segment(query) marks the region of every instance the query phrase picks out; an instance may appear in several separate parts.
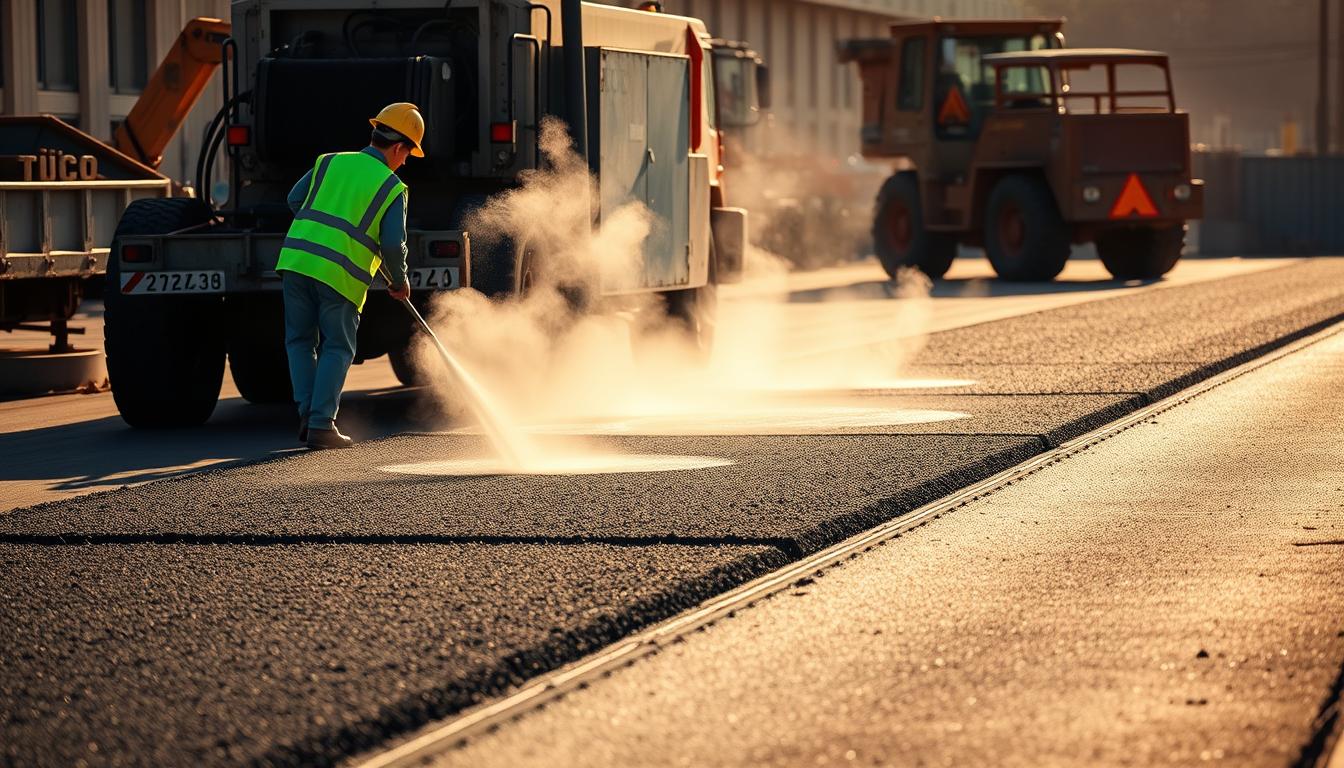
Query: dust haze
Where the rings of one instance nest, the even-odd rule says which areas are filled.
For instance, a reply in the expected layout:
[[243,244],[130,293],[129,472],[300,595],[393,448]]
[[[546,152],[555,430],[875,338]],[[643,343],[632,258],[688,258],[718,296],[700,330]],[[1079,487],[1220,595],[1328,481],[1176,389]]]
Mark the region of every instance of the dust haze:
[[[707,362],[685,343],[679,322],[666,319],[662,297],[649,293],[613,306],[573,300],[574,286],[591,286],[594,274],[618,283],[637,280],[643,242],[658,223],[642,204],[632,203],[606,216],[602,226],[591,234],[589,200],[596,199],[596,184],[585,162],[575,154],[563,124],[553,120],[542,127],[545,168],[524,174],[519,187],[492,199],[467,222],[472,235],[546,244],[547,265],[524,295],[498,299],[467,289],[436,295],[427,318],[445,344],[480,383],[493,410],[522,445],[523,471],[574,473],[573,456],[588,453],[595,463],[611,462],[613,456],[582,442],[578,434],[753,434],[819,431],[825,426],[902,424],[961,416],[854,405],[853,391],[898,386],[906,362],[923,346],[929,313],[929,281],[915,270],[884,287],[890,296],[879,301],[845,301],[845,294],[829,295],[811,310],[840,315],[856,332],[844,339],[800,338],[787,316],[797,297],[784,260],[756,248],[749,254],[746,281],[720,291],[733,299],[720,302],[714,351]],[[416,342],[416,363],[435,381],[431,388],[442,410],[465,423],[473,423],[464,390],[447,377],[433,347],[423,338]],[[693,457],[665,457],[685,463]]]

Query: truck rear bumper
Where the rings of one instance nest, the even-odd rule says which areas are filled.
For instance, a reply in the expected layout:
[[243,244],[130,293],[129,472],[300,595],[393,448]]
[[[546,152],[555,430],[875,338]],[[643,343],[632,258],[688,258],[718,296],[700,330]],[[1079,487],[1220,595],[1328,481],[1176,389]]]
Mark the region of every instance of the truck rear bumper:
[[[1073,184],[1067,201],[1062,204],[1064,219],[1074,223],[1100,226],[1109,224],[1130,226],[1148,224],[1172,224],[1203,218],[1204,186],[1202,181],[1168,173],[1158,174],[1137,173],[1088,176]],[[1134,185],[1133,179],[1138,179],[1138,187]],[[1181,200],[1183,191],[1189,192]]]
[[[275,268],[285,236],[279,233],[216,233],[208,232],[124,237],[111,257],[119,260],[122,292],[128,295],[143,295],[148,277],[160,273],[179,273],[209,277],[178,282],[192,291],[161,279],[152,283],[166,283],[164,290],[154,290],[147,293],[238,293],[279,290],[280,280]],[[470,284],[470,239],[467,232],[455,230],[412,230],[407,233],[409,275],[412,289],[418,291],[453,290]],[[373,287],[387,287],[380,277],[374,280]],[[133,258],[128,259],[126,252],[133,248]]]

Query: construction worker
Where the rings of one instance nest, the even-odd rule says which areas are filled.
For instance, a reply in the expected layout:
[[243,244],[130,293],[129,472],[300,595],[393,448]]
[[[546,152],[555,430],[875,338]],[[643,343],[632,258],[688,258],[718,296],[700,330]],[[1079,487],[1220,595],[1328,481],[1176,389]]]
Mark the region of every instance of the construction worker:
[[300,419],[299,440],[311,449],[349,448],[354,442],[338,430],[335,423],[341,392],[356,349],[357,330],[367,291],[382,263],[388,277],[388,294],[399,301],[408,297],[406,232],[407,188],[394,173],[411,157],[423,157],[424,120],[416,105],[395,102],[371,119],[372,131],[370,145],[361,151],[322,155],[288,195],[288,204],[296,213],[276,265],[283,282],[287,350],[293,391]]
[[662,13],[662,3],[655,0],[647,0],[637,4],[637,10],[655,13]]

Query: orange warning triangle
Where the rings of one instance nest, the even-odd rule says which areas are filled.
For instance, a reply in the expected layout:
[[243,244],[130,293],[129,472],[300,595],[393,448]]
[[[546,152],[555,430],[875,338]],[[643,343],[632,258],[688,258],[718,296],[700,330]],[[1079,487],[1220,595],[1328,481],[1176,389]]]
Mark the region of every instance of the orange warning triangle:
[[1117,199],[1110,213],[1110,218],[1115,219],[1125,218],[1133,216],[1144,217],[1157,217],[1159,213],[1150,196],[1140,179],[1137,173],[1131,173],[1121,193]]
[[939,112],[938,121],[939,125],[960,124],[969,124],[971,120],[970,111],[959,88],[953,87],[949,92]]

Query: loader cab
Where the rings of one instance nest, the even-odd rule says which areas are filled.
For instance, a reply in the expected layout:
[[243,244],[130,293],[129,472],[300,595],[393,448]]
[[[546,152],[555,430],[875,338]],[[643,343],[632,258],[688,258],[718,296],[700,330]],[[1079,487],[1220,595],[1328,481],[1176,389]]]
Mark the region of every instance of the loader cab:
[[940,24],[923,37],[931,48],[926,59],[930,72],[932,99],[928,101],[926,112],[932,129],[931,144],[928,153],[939,178],[948,183],[961,183],[971,163],[976,141],[982,132],[986,118],[994,108],[998,85],[998,71],[986,58],[997,54],[1045,50],[1054,47],[1058,43],[1057,30],[1048,24],[1025,25],[1005,22],[973,22],[964,24]]
[[1052,37],[1037,32],[1029,35],[1025,34],[977,36],[973,35],[944,35],[936,40],[936,68],[933,105],[935,130],[938,138],[945,140],[972,141],[979,136],[986,116],[994,106],[999,72],[985,57],[1003,53],[1041,50],[1049,47]]
[[890,38],[847,41],[840,46],[840,61],[858,63],[863,84],[863,136],[864,154],[908,157],[926,177],[955,184],[969,166],[974,146],[995,103],[997,71],[985,57],[1006,53],[1056,49],[1063,47],[1062,19],[975,20],[957,21],[936,19],[892,24]]

